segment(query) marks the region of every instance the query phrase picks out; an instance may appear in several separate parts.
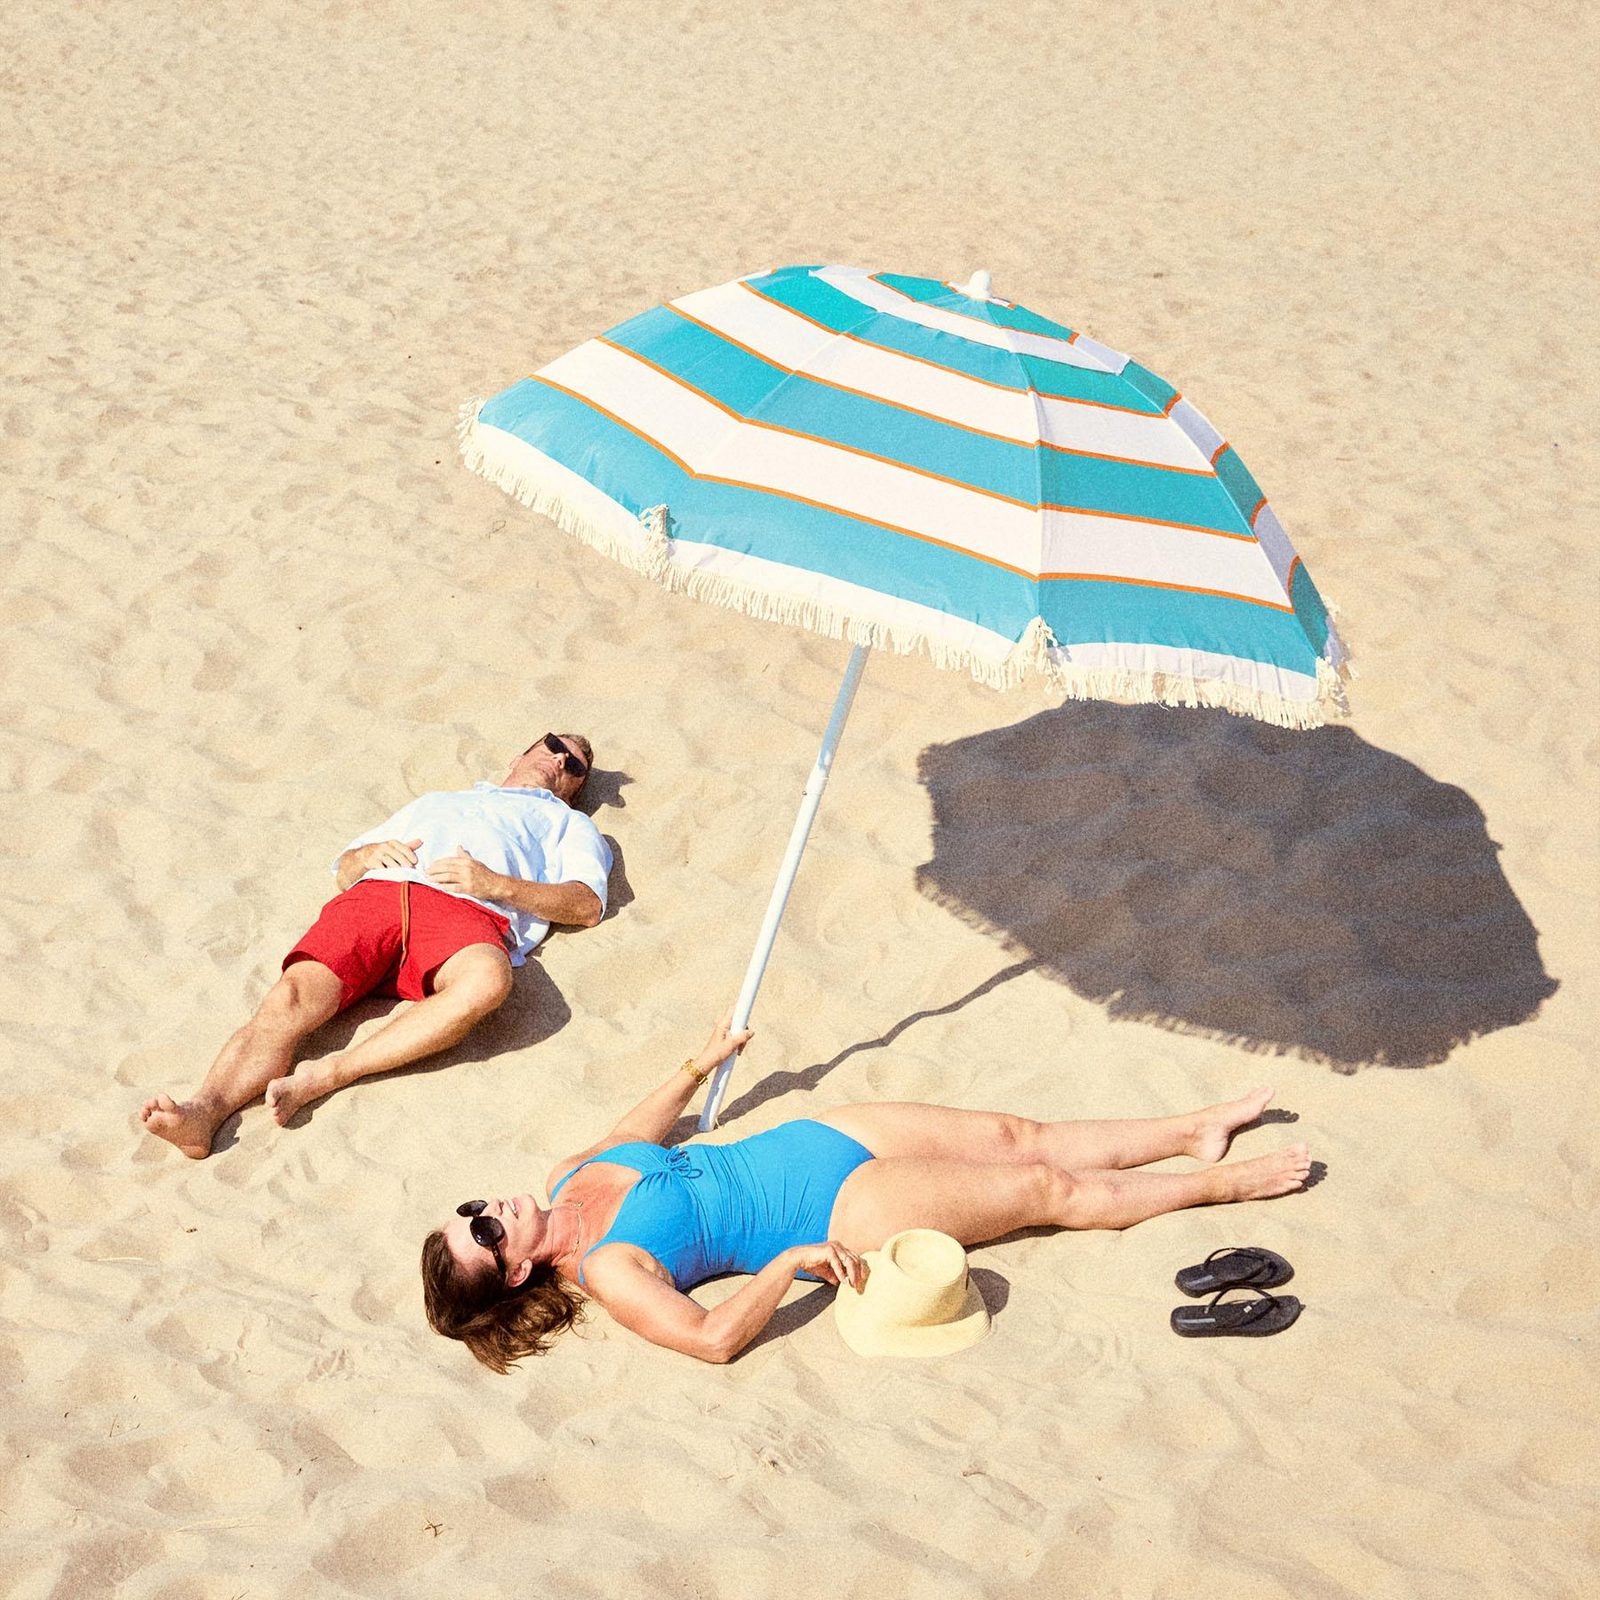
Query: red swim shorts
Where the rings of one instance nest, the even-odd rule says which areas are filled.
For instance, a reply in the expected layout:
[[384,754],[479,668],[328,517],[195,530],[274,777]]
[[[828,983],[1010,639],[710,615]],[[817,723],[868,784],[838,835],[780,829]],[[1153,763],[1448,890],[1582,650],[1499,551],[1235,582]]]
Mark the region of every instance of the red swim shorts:
[[435,973],[451,956],[470,945],[484,943],[504,948],[508,919],[472,902],[417,883],[362,879],[326,903],[316,922],[284,959],[283,968],[309,958],[331,969],[345,986],[340,1009],[373,992],[416,1001],[433,992]]

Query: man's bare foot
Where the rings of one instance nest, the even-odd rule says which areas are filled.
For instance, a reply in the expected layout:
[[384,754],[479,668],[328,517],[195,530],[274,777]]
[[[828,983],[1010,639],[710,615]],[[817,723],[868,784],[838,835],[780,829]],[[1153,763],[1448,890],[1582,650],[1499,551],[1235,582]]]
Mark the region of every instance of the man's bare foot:
[[141,1119],[147,1131],[171,1143],[190,1159],[199,1160],[209,1156],[216,1131],[226,1114],[218,1115],[198,1100],[179,1103],[163,1092],[147,1101],[141,1111]]
[[1274,1153],[1246,1161],[1215,1167],[1211,1175],[1217,1181],[1218,1201],[1227,1202],[1280,1196],[1302,1189],[1309,1175],[1311,1166],[1308,1145],[1300,1143]]
[[1188,1147],[1189,1154],[1203,1161],[1218,1161],[1226,1154],[1233,1134],[1240,1128],[1257,1119],[1273,1097],[1275,1090],[1264,1085],[1253,1090],[1236,1100],[1210,1106],[1196,1113],[1194,1119],[1194,1131]]
[[322,1062],[301,1065],[288,1075],[269,1081],[265,1091],[265,1102],[274,1119],[280,1126],[284,1125],[301,1109],[333,1091],[340,1085]]

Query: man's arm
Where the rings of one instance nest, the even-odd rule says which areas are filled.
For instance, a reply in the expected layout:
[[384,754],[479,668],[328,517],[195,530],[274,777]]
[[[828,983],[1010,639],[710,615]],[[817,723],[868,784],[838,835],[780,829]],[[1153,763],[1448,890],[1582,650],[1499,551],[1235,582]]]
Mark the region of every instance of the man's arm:
[[603,905],[593,890],[579,881],[545,884],[497,873],[459,848],[454,854],[435,860],[427,870],[429,878],[443,888],[520,911],[547,922],[593,928],[602,919]]
[[349,888],[369,871],[386,867],[414,867],[416,863],[415,851],[423,842],[418,838],[406,843],[396,840],[387,840],[351,848],[341,854],[335,865],[336,884],[340,893]]

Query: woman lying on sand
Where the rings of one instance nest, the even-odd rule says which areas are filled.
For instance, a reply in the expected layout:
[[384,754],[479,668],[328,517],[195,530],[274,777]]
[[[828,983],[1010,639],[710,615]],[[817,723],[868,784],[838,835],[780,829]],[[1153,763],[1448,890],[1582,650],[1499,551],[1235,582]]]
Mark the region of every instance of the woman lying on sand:
[[[701,1052],[589,1147],[559,1162],[549,1173],[550,1207],[542,1209],[529,1194],[464,1203],[448,1226],[427,1236],[421,1258],[427,1316],[436,1332],[464,1341],[479,1360],[502,1374],[520,1357],[540,1353],[581,1315],[581,1287],[623,1325],[657,1344],[713,1362],[728,1362],[763,1329],[796,1275],[860,1287],[867,1271],[860,1257],[906,1227],[934,1227],[970,1245],[1033,1226],[1119,1229],[1180,1208],[1283,1195],[1303,1187],[1311,1165],[1305,1143],[1241,1163],[1181,1173],[1125,1171],[1180,1154],[1218,1163],[1236,1130],[1258,1118],[1272,1096],[1268,1088],[1188,1114],[1158,1119],[1042,1123],[1010,1115],[910,1103],[854,1104],[727,1144],[661,1145],[706,1075],[752,1037],[722,1020]],[[694,1285],[725,1272],[753,1275],[735,1294],[708,1312],[687,1296]]]

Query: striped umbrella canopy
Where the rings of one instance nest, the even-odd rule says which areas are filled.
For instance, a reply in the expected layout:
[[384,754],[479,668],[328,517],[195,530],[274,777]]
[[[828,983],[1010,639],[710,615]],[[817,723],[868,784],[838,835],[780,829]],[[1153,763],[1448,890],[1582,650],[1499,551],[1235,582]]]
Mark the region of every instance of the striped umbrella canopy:
[[[747,1024],[869,646],[920,652],[1000,686],[1037,671],[1072,696],[1224,707],[1291,727],[1314,727],[1342,705],[1343,651],[1320,596],[1247,468],[1215,428],[1169,384],[1113,349],[992,295],[985,272],[963,286],[833,265],[764,272],[684,297],[624,322],[462,414],[462,447],[467,464],[581,538],[673,589],[762,616],[797,623],[855,644],[733,1014],[735,1028]],[[714,1125],[733,1059],[719,1069],[700,1120]]]
[[1248,468],[1216,428],[1170,384],[1116,350],[989,293],[986,273],[964,285],[838,266],[792,266],[688,295],[619,324],[463,414],[466,463],[585,540],[676,590],[865,645],[916,652],[1000,686],[1037,671],[1072,696],[1222,707],[1290,727],[1314,727],[1342,708],[1343,649],[1319,593]]

